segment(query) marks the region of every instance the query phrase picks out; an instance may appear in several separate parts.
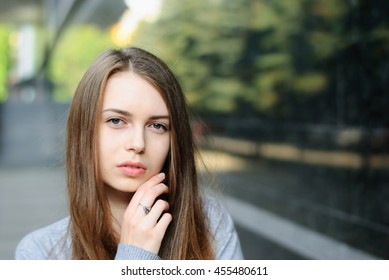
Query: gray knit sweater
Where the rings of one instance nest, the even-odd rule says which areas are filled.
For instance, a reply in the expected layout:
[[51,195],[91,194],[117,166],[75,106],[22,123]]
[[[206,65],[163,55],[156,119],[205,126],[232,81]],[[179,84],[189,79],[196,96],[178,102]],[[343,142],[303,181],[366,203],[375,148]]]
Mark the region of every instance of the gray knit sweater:
[[[68,233],[69,223],[69,216],[53,224],[30,233],[21,240],[16,249],[15,258],[18,259],[72,259],[71,235]],[[212,234],[212,243],[216,255],[216,259],[243,259],[239,240],[231,217],[227,211],[219,201],[215,198],[210,196],[205,196],[203,209],[209,220]],[[115,259],[120,260],[159,260],[160,256],[144,250],[127,244],[120,243],[118,247]]]

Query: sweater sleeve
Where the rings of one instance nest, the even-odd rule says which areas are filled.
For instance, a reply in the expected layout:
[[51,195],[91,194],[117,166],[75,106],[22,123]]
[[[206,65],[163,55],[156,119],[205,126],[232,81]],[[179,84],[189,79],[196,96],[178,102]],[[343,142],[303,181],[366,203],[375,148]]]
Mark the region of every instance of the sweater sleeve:
[[115,257],[115,260],[160,260],[159,256],[155,254],[137,247],[131,245],[120,243],[118,246],[117,253]]

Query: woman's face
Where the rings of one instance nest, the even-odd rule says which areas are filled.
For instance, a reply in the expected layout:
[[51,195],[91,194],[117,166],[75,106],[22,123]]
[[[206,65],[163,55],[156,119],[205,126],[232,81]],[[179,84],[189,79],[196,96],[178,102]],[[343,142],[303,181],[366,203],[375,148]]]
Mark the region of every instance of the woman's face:
[[131,72],[120,72],[114,74],[108,79],[104,95],[99,135],[99,161],[103,180],[106,185],[118,191],[130,193],[135,192],[140,185],[162,170],[170,148],[170,126],[168,109],[159,92],[146,80]]

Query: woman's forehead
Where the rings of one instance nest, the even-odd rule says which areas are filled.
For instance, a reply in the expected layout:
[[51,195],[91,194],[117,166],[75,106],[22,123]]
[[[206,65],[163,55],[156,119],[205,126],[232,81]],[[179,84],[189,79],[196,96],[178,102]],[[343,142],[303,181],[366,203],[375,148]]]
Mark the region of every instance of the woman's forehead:
[[103,104],[103,110],[110,108],[114,108],[126,111],[132,111],[150,113],[158,115],[168,115],[168,108],[159,90],[151,83],[146,79],[141,76],[129,71],[125,72],[120,72],[113,75],[108,79],[104,93]]

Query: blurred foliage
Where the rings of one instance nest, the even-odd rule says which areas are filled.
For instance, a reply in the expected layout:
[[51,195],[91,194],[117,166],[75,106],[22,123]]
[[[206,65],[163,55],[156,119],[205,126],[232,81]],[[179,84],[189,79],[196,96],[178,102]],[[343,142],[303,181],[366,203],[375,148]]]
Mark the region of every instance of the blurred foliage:
[[10,61],[11,53],[9,42],[10,31],[6,26],[2,25],[0,25],[0,103],[5,101],[6,100],[8,95],[7,84],[10,67]]
[[[279,1],[259,0],[164,0],[159,18],[155,22],[142,21],[135,32],[129,35],[132,44],[149,50],[164,59],[175,73],[182,84],[188,100],[193,108],[205,116],[229,115],[295,122],[347,125],[365,125],[380,126],[389,124],[389,117],[385,110],[389,105],[389,97],[387,93],[389,65],[388,61],[389,35],[386,12],[389,7],[389,1],[298,0]],[[73,26],[67,30],[57,47],[51,63],[50,75],[55,85],[53,95],[55,100],[68,101],[74,92],[76,86],[87,67],[100,51],[112,45],[109,31],[92,26]]]
[[177,75],[183,86],[190,104],[203,114],[211,114],[262,117],[300,122],[315,122],[352,125],[363,124],[381,125],[389,122],[388,114],[389,98],[385,93],[388,86],[388,57],[389,39],[387,14],[389,2],[382,0],[371,1],[315,0],[290,0],[286,1],[248,0],[231,1],[227,0],[165,0],[159,19],[153,23],[143,22],[133,37],[132,44],[148,49],[163,58]]
[[105,49],[112,46],[112,44],[109,31],[100,29],[97,27],[90,25],[86,25],[84,26],[71,26],[62,37],[53,55],[50,67],[50,76],[55,85],[53,92],[53,98],[55,101],[66,102],[70,100],[73,95],[78,84],[86,70],[99,53]]

